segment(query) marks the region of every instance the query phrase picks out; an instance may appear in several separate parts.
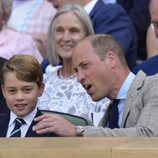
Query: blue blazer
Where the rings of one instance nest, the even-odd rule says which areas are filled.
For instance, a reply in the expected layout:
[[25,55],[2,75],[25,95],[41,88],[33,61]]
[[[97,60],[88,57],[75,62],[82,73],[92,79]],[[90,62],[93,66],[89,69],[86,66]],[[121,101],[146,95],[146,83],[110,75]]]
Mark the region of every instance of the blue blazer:
[[92,10],[90,14],[90,17],[92,21],[93,26],[95,33],[99,34],[104,33],[112,35],[118,42],[122,47],[124,50],[126,59],[128,64],[131,69],[136,65],[137,51],[137,39],[135,30],[130,19],[125,11],[120,5],[116,4],[103,4],[105,3],[101,0],[98,0],[98,1]]
[[[6,102],[4,96],[3,96],[1,88],[0,89],[0,114],[6,113],[10,111],[9,110],[6,104]],[[1,70],[4,64],[7,60],[1,57],[0,58],[0,74],[1,72]],[[1,79],[1,74],[0,75],[0,81]]]
[[[7,114],[1,114],[0,117],[0,137],[6,137],[7,132],[8,128],[8,126],[10,118],[10,113],[5,113]],[[42,134],[38,134],[32,130],[32,128],[36,123],[37,122],[33,121],[30,126],[27,132],[25,137],[54,137],[58,135],[52,133]],[[36,116],[34,117],[37,117],[41,115],[42,115],[40,111],[38,109]]]
[[133,73],[136,74],[137,74],[139,70],[145,71],[144,72],[148,75],[156,75],[154,74],[158,73],[158,55],[156,55],[148,59],[139,65],[138,65],[133,69]]
[[149,27],[151,20],[150,21],[149,4],[150,0],[116,0],[118,4],[120,4],[126,11],[130,17],[131,18],[136,30],[138,39],[138,57],[141,59],[146,59],[146,36],[147,28]]

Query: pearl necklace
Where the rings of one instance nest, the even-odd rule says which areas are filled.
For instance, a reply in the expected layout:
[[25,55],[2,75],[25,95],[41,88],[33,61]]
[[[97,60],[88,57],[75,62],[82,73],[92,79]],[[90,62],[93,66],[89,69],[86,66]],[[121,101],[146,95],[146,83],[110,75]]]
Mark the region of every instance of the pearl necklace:
[[69,77],[63,77],[62,74],[62,68],[61,68],[58,70],[58,74],[60,78],[64,80],[72,79],[77,76],[75,75],[77,74],[74,74]]

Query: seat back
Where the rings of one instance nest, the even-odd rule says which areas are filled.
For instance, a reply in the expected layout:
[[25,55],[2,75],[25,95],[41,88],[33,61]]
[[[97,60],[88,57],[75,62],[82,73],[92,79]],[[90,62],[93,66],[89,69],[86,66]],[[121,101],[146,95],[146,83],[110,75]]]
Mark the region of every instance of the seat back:
[[93,123],[90,121],[89,121],[82,117],[66,113],[59,112],[55,111],[45,110],[40,110],[42,114],[49,114],[58,115],[62,117],[67,120],[73,124],[77,126],[93,126]]

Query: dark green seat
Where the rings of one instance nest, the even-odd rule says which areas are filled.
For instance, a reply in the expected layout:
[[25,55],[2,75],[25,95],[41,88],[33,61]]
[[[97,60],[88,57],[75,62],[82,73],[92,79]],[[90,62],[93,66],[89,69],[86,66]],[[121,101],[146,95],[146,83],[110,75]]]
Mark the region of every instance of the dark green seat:
[[39,110],[43,113],[41,114],[48,114],[59,115],[69,121],[73,124],[77,126],[93,126],[93,123],[90,121],[89,121],[82,117],[66,113],[59,112],[55,111],[45,110]]

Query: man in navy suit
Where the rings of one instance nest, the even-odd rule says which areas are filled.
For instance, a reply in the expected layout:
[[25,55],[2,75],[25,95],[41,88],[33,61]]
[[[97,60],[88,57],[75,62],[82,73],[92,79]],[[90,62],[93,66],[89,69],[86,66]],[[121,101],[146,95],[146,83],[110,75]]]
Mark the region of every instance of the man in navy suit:
[[[134,68],[133,71],[136,74],[139,70],[143,70],[147,75],[153,75],[157,73],[158,73],[158,55],[153,56],[152,58],[150,58]],[[157,19],[158,15],[158,0],[151,0],[150,3],[150,7],[149,7],[150,9],[151,21],[154,27],[155,34],[158,39],[158,17]],[[157,51],[158,53],[158,50]]]
[[[9,110],[6,104],[6,102],[4,96],[3,96],[1,88],[0,89],[0,114],[7,113]],[[7,60],[1,57],[0,58],[0,81],[1,79],[1,71],[2,67]]]
[[92,21],[95,33],[100,34],[104,33],[112,35],[122,47],[123,48],[125,52],[125,56],[128,64],[131,69],[136,65],[137,44],[137,40],[135,31],[130,19],[127,14],[121,6],[116,4],[109,4],[105,5],[102,0],[47,0],[52,3],[54,7],[58,8],[65,4],[70,3],[75,3],[79,4],[84,7],[86,11],[89,15]]
[[[34,120],[35,117],[42,115],[42,114],[36,107],[36,106],[38,102],[38,98],[42,95],[44,88],[42,71],[41,71],[39,62],[33,56],[20,54],[14,56],[7,61],[5,63],[3,67],[2,68],[1,80],[2,91],[4,96],[6,100],[7,105],[10,110],[10,112],[3,114],[0,115],[0,137],[10,137],[15,134],[12,133],[18,133],[18,137],[40,137],[57,136],[56,134],[50,133],[42,134],[38,134],[32,130],[32,127],[36,124]],[[16,125],[20,122],[21,126],[17,127]],[[22,119],[23,120],[23,124],[19,121]]]
[[138,58],[139,60],[143,60],[147,58],[146,45],[146,36],[147,30],[150,24],[150,20],[149,5],[149,0],[103,0],[105,4],[110,3],[115,3],[119,4],[125,9],[132,21],[135,27],[137,35],[138,41],[138,48],[137,52],[138,54]]

